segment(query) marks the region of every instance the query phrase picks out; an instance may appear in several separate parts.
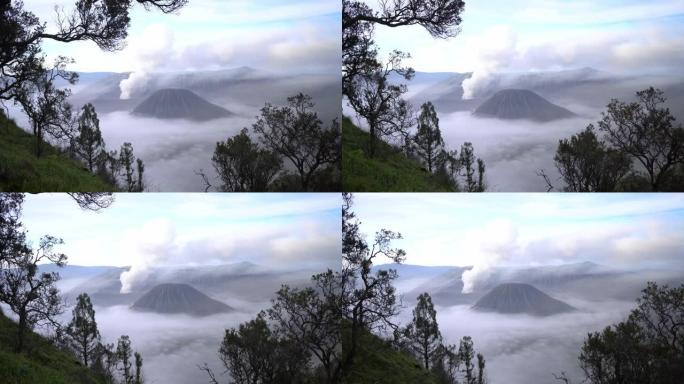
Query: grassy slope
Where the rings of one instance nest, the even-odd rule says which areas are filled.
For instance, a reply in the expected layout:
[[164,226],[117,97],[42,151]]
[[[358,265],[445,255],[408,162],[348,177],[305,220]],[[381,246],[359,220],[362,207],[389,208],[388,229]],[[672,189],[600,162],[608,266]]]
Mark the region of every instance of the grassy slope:
[[346,116],[343,120],[342,153],[342,169],[343,187],[345,191],[361,192],[366,191],[402,192],[413,191],[423,192],[434,191],[452,191],[451,186],[441,182],[424,170],[421,164],[409,158],[392,146],[382,141],[378,142],[376,157],[371,159],[367,155],[367,149],[370,138],[368,133],[355,126]]
[[113,191],[114,187],[89,172],[76,162],[62,155],[54,148],[49,145],[45,144],[43,157],[37,158],[34,154],[34,137],[16,126],[13,122],[0,113],[0,191],[16,191],[36,193],[41,192],[88,192]]
[[12,347],[15,336],[17,325],[0,313],[0,383],[19,384],[93,384],[105,383],[103,379],[99,377],[91,370],[83,367],[74,357],[57,349],[40,336],[34,333],[29,334],[27,340],[29,351],[19,354],[13,352]]
[[438,384],[438,379],[431,373],[423,369],[419,363],[412,357],[398,351],[376,336],[366,332],[361,339],[361,350],[355,365],[347,377],[346,383],[361,384]]

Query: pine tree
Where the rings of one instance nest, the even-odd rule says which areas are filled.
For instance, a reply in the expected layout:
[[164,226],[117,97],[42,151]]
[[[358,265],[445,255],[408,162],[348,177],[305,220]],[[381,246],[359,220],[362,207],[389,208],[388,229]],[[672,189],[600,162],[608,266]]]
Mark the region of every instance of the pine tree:
[[423,293],[417,297],[418,302],[413,312],[413,319],[406,330],[406,335],[410,342],[410,347],[423,361],[424,366],[426,370],[430,368],[430,362],[439,350],[441,345],[441,335],[436,318],[436,313],[429,293]]
[[439,167],[437,161],[444,148],[444,143],[439,126],[439,120],[433,105],[431,102],[426,102],[421,107],[421,112],[418,121],[418,130],[414,138],[417,153],[427,166],[430,173],[434,171]]
[[89,103],[83,106],[83,111],[78,119],[78,124],[79,134],[75,141],[75,151],[87,166],[90,172],[95,172],[98,160],[103,152],[106,152],[105,145],[99,126],[99,120],[97,114],[93,105]]
[[92,357],[100,343],[100,336],[95,319],[95,313],[90,298],[86,293],[81,293],[77,299],[77,304],[72,313],[72,321],[67,325],[66,333],[69,338],[69,343],[82,359],[84,365],[87,366],[93,361]]

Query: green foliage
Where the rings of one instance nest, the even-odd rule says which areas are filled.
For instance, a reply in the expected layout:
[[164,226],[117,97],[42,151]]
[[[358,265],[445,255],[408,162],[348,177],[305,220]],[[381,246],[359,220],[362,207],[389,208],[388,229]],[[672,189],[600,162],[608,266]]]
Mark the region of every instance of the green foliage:
[[[380,338],[367,331],[363,331],[360,335],[360,346],[355,364],[348,370],[345,383],[364,384],[436,384],[440,383],[438,376],[422,367],[421,363],[410,355],[394,348],[391,343]],[[343,349],[347,347],[351,341],[351,329],[345,329]]]
[[637,306],[623,322],[607,327],[601,332],[590,333],[583,344],[579,358],[580,365],[586,376],[586,382],[593,384],[678,384],[684,376],[684,339],[681,335],[684,331],[684,284],[677,288],[661,287],[651,281],[642,292],[642,296],[637,301]]
[[76,357],[57,348],[45,338],[32,332],[28,332],[26,341],[27,347],[25,353],[17,354],[12,351],[12,343],[17,332],[17,324],[0,313],[0,382],[16,384],[106,384],[105,380],[94,372],[82,366]]
[[423,192],[448,192],[454,190],[453,186],[447,181],[429,173],[418,161],[407,157],[402,151],[381,140],[378,140],[375,156],[370,159],[368,152],[369,134],[354,125],[349,118],[344,117],[343,121],[342,148],[342,169],[343,189],[347,191],[370,192],[376,191],[395,192],[406,192],[410,191]]
[[406,329],[405,334],[409,341],[409,345],[416,355],[422,359],[425,369],[429,369],[431,360],[433,360],[434,356],[440,348],[442,340],[438,324],[436,318],[436,312],[429,293],[423,293],[417,297],[418,302],[413,311],[413,319]]
[[237,135],[223,142],[218,142],[212,159],[213,164],[222,182],[220,190],[230,192],[262,192],[267,191],[273,179],[282,167],[282,162],[276,153],[266,149],[262,149],[250,139],[246,127]]
[[43,146],[43,152],[40,158],[36,157],[34,152],[35,138],[21,129],[11,120],[0,113],[0,191],[18,191],[34,193],[47,191],[82,192],[92,192],[115,191],[114,185],[91,173],[76,161],[70,159],[62,152],[46,143]]
[[100,342],[100,335],[95,318],[95,313],[90,298],[85,292],[78,296],[76,305],[72,312],[72,320],[67,326],[66,333],[69,337],[69,343],[75,352],[82,357],[84,366],[88,366],[93,361],[92,357]]

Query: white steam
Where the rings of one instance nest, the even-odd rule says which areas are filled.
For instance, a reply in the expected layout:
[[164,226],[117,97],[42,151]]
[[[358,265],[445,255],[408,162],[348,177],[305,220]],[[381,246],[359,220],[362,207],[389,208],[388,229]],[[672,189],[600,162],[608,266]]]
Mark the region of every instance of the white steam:
[[480,38],[475,40],[473,44],[479,48],[477,52],[478,56],[475,60],[475,68],[471,76],[462,82],[463,94],[463,99],[471,99],[480,91],[490,83],[495,73],[508,66],[515,59],[516,51],[517,37],[515,32],[510,26],[497,26],[490,29]]
[[121,285],[122,283],[121,293],[130,293],[135,285],[149,276],[155,266],[159,265],[162,261],[169,257],[175,245],[176,233],[174,225],[169,220],[158,219],[146,223],[141,229],[130,235],[128,241],[130,249],[129,251],[135,255],[133,259],[135,261],[128,271],[123,272],[120,277]]
[[471,242],[475,248],[468,251],[473,253],[475,261],[472,269],[465,271],[462,275],[463,286],[462,293],[471,293],[476,285],[485,280],[490,276],[492,268],[515,255],[518,245],[518,235],[517,230],[510,220],[499,219],[489,223],[482,229],[474,232],[467,237],[478,240]]
[[130,74],[128,78],[121,81],[119,86],[121,91],[120,99],[128,99],[134,94],[144,88],[149,78],[149,74],[156,69],[163,66],[173,57],[174,47],[174,35],[172,30],[167,26],[160,24],[154,24],[147,27],[143,32],[138,40],[135,40],[131,47],[134,55],[134,60],[135,70]]

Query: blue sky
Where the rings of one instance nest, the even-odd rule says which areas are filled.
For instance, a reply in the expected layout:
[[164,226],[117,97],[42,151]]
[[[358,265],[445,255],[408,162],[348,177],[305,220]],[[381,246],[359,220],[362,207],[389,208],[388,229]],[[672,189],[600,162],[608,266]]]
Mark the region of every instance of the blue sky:
[[[214,69],[247,65],[266,70],[307,73],[314,72],[339,71],[341,30],[341,6],[339,0],[290,0],[285,2],[273,0],[192,0],[176,14],[166,15],[157,11],[148,11],[136,4],[131,15],[132,20],[126,49],[113,53],[102,52],[93,43],[83,42],[65,44],[50,42],[44,43],[44,50],[51,57],[61,54],[73,57],[76,61],[73,69],[83,71],[161,71]],[[75,0],[32,0],[25,2],[25,7],[38,15],[41,20],[46,21],[49,29],[54,28],[55,14],[53,5],[57,4],[69,10]]]
[[[410,52],[414,58],[408,62],[418,70],[431,72],[508,71],[556,70],[589,66],[616,73],[672,73],[683,74],[681,64],[684,60],[684,2],[677,0],[662,0],[651,2],[628,0],[522,0],[518,1],[496,0],[466,1],[466,9],[463,15],[462,31],[460,35],[448,40],[436,40],[420,27],[396,28],[377,27],[376,41],[385,53],[394,48]],[[364,0],[371,5],[376,5],[379,0]]]
[[481,263],[516,266],[549,265],[589,261],[621,268],[670,267],[684,268],[684,194],[512,194],[492,193],[471,195],[455,194],[355,194],[355,211],[363,223],[362,231],[369,236],[382,227],[401,232],[405,238],[397,243],[408,252],[407,263],[423,265],[476,265]]
[[340,194],[196,194],[150,193],[144,194],[117,194],[113,206],[99,212],[82,211],[68,195],[60,194],[27,195],[23,212],[23,221],[33,242],[46,233],[64,239],[65,245],[60,248],[69,258],[69,263],[75,265],[134,265],[152,260],[158,265],[207,265],[247,261],[280,268],[298,265],[302,267],[323,268],[340,263]]

